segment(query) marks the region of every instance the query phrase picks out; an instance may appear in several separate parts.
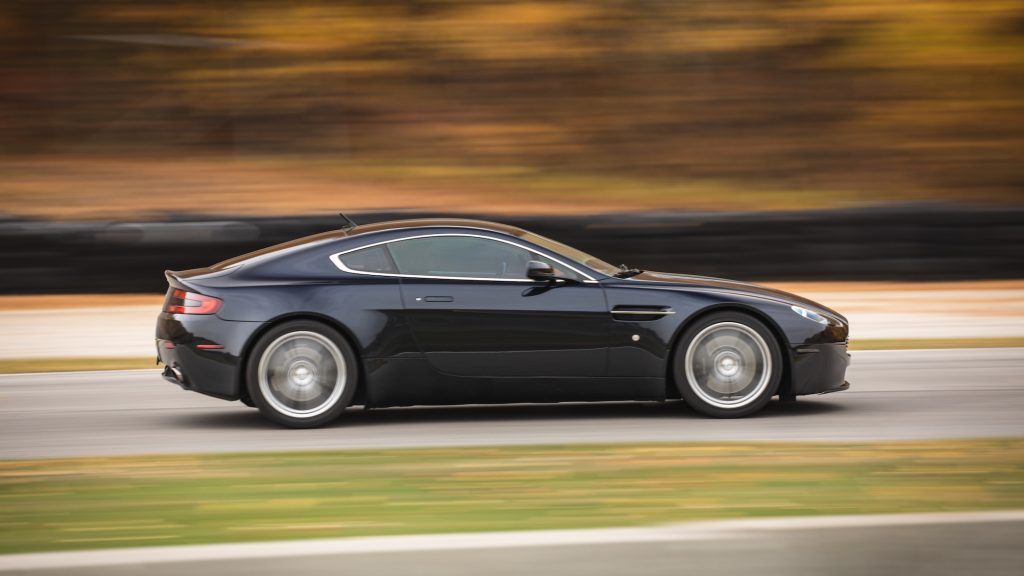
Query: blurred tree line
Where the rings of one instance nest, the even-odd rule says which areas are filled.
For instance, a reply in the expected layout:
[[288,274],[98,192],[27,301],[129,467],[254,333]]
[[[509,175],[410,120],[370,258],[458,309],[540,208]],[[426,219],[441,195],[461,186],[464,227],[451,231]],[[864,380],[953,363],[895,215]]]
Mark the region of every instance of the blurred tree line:
[[396,164],[450,162],[627,177],[725,179],[804,188],[951,191],[964,198],[1022,200],[1024,191],[1024,2],[1004,0],[606,0],[558,2],[444,0],[318,2],[306,0],[155,1],[6,0],[0,7],[0,147],[6,155],[322,156]]

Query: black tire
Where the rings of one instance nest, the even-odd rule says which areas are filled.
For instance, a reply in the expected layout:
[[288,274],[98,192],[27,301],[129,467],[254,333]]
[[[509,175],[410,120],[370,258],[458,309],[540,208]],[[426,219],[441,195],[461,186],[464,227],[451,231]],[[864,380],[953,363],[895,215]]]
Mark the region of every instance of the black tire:
[[783,370],[783,362],[780,344],[764,323],[750,315],[732,311],[710,313],[685,329],[674,351],[673,364],[673,380],[685,402],[702,414],[718,418],[734,418],[747,416],[762,410],[778,390]]
[[358,359],[351,347],[337,331],[322,323],[309,320],[294,320],[275,326],[262,335],[251,350],[246,362],[246,380],[249,397],[263,416],[276,423],[291,428],[313,428],[333,422],[351,404],[358,382]]

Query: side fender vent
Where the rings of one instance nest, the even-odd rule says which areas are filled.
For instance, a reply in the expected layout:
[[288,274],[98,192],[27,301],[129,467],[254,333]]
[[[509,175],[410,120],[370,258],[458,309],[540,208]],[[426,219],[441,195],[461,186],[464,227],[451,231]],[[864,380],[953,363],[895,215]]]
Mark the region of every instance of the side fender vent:
[[613,318],[617,320],[628,321],[647,321],[656,320],[676,313],[671,307],[667,306],[635,305],[620,305],[614,307],[611,311]]

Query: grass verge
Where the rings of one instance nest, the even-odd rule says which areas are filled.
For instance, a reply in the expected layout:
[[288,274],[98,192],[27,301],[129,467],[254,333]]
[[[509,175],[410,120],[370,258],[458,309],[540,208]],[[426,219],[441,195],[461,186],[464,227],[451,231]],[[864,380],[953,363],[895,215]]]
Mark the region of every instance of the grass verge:
[[[143,358],[53,358],[0,360],[0,374],[101,370],[119,370],[149,368],[156,368],[153,356]],[[981,348],[1024,347],[1024,338],[968,338],[964,339],[914,339],[892,340],[851,340],[850,350],[917,349]]]
[[658,444],[460,448],[98,458],[0,462],[0,553],[147,545],[230,542],[345,536],[643,525],[699,519],[771,516],[1024,508],[1024,438],[876,443],[768,444]]
[[0,374],[81,371],[122,370],[148,368],[157,368],[154,356],[142,358],[53,358],[0,360]]

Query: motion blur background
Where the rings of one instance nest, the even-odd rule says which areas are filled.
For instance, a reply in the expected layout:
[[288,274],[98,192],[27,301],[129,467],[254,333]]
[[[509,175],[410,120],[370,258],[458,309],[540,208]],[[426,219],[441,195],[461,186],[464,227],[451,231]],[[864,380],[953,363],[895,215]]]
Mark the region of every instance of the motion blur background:
[[[55,372],[0,376],[0,554],[85,548],[458,531],[627,526],[709,518],[1024,509],[1024,109],[1024,2],[1008,0],[596,0],[592,1],[6,0],[0,4],[0,372]],[[726,422],[702,419],[685,407],[643,405],[409,409],[347,413],[337,427],[294,434],[269,427],[253,410],[173,389],[152,370],[63,374],[59,370],[153,367],[153,324],[166,286],[163,270],[194,268],[298,236],[341,227],[340,210],[362,223],[399,217],[470,215],[521,225],[613,261],[643,268],[773,282],[837,308],[852,320],[851,392],[769,406],[759,418]],[[708,566],[796,574],[834,573],[837,560],[859,573],[912,573],[930,558],[930,574],[1019,573],[1024,519],[963,533],[938,526],[838,537],[827,546],[807,546],[802,533],[786,545],[775,530],[760,544],[693,544],[660,568],[666,575],[706,553]],[[632,573],[670,552],[562,547],[496,557],[456,552],[454,561],[408,560],[418,570],[523,573],[523,558],[563,574]],[[246,573],[296,573],[296,566],[256,562]],[[761,564],[764,549],[811,548]],[[803,573],[781,566],[809,561]]]
[[1014,1],[943,2],[939,0],[479,2],[442,0],[361,2],[257,1],[6,1],[1,12],[4,196],[8,213],[45,216],[150,217],[178,211],[260,214],[300,214],[345,208],[428,207],[437,209],[566,212],[643,208],[802,209],[924,199],[1020,203],[1024,172],[1024,6]]
[[[118,282],[100,273],[96,290],[160,290],[162,268],[192,267],[301,234],[338,227],[337,221],[294,221],[282,231],[279,219],[365,210],[361,222],[393,216],[394,210],[435,214],[495,214],[525,224],[560,215],[570,220],[540,227],[553,236],[593,224],[577,216],[601,213],[689,214],[641,242],[633,235],[597,247],[594,233],[581,234],[582,247],[635,265],[763,279],[851,277],[835,260],[871,260],[852,274],[857,278],[1016,277],[1021,273],[1024,128],[1024,4],[1002,0],[967,2],[933,0],[480,2],[441,0],[407,2],[14,0],[0,7],[0,196],[4,220],[0,266],[13,281],[4,292],[58,291],[76,270],[54,268],[57,259],[98,266],[121,254]],[[799,258],[827,269],[781,268],[781,255],[831,237],[831,245]],[[112,223],[210,220],[218,224],[151,228],[109,227]],[[743,254],[768,240],[767,267],[748,269]],[[721,227],[696,248],[679,239],[710,222]],[[674,259],[645,261],[642,254],[671,242]],[[182,260],[180,243],[201,239],[208,245]],[[801,211],[795,214],[735,218],[735,213]],[[129,254],[139,242],[157,264]],[[875,207],[851,222],[849,208]],[[782,221],[768,237],[751,234]]]

